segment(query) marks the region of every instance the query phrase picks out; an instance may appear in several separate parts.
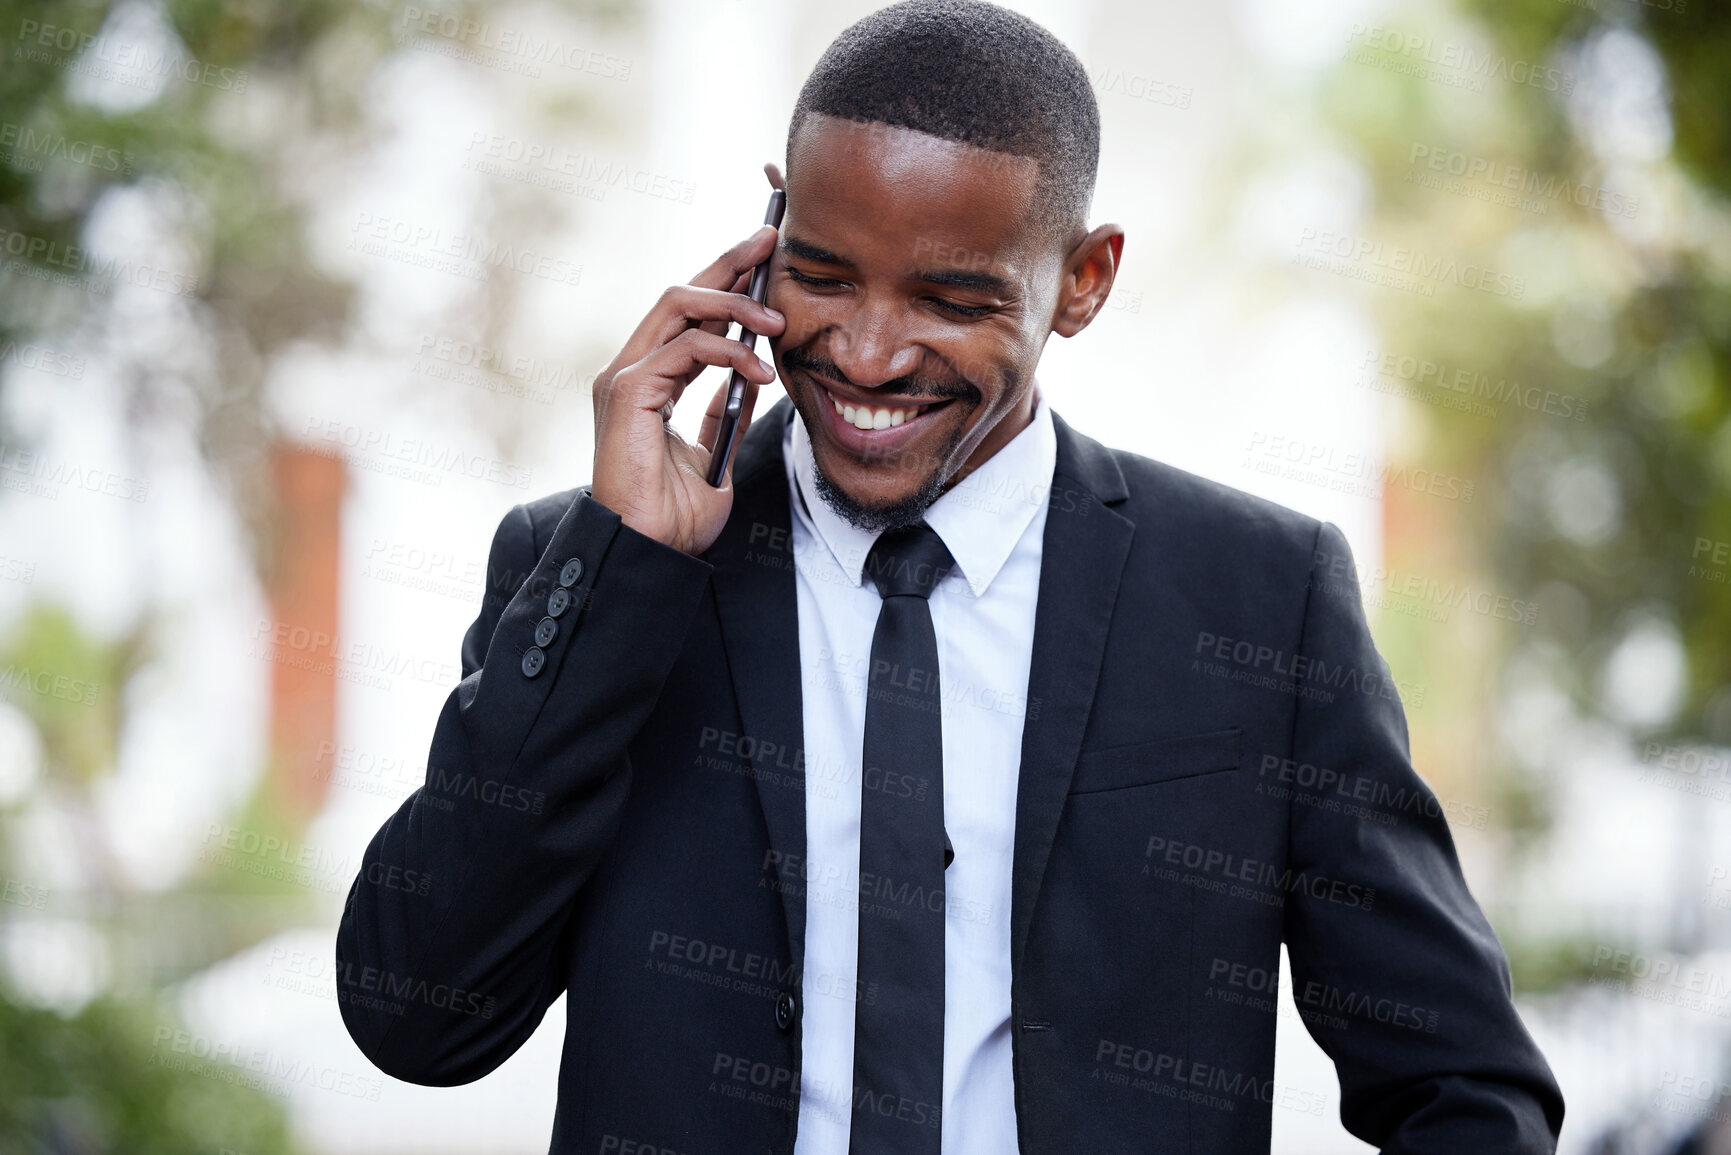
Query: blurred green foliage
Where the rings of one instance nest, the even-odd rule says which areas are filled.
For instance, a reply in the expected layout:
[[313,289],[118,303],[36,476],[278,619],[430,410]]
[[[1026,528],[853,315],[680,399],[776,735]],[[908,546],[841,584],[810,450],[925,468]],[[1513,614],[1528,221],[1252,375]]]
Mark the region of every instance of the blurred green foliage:
[[[106,194],[129,186],[152,190],[184,208],[180,241],[194,245],[196,291],[187,298],[215,353],[211,371],[178,373],[172,390],[150,370],[133,374],[131,404],[140,414],[176,408],[182,387],[196,399],[198,439],[261,540],[268,515],[262,455],[269,433],[262,409],[263,372],[272,353],[295,339],[339,336],[349,310],[350,289],[312,266],[304,249],[303,210],[284,178],[292,146],[316,147],[318,132],[338,137],[354,125],[372,66],[390,52],[389,12],[382,4],[321,0],[165,0],[160,5],[109,0],[0,0],[0,240],[8,243],[0,269],[0,343],[42,334],[80,355],[104,344],[106,291],[84,268],[86,225]],[[85,90],[104,67],[122,75],[121,102],[94,101]],[[167,20],[167,43],[117,18]]]
[[[283,176],[290,148],[353,130],[371,69],[392,50],[386,6],[345,0],[169,0],[161,5],[90,0],[0,0],[0,344],[38,338],[80,357],[102,350],[127,358],[107,342],[111,295],[84,265],[86,226],[110,192],[144,189],[181,207],[181,243],[191,243],[196,291],[185,298],[215,355],[207,370],[165,379],[143,364],[128,374],[131,408],[140,415],[185,407],[177,399],[192,396],[197,439],[262,546],[268,517],[263,380],[269,356],[292,340],[339,336],[350,307],[350,291],[312,266],[305,252],[302,205]],[[34,723],[43,745],[43,785],[90,843],[77,852],[93,887],[68,906],[102,932],[117,965],[116,997],[102,997],[70,1017],[0,999],[0,1151],[278,1155],[291,1149],[281,1102],[232,1078],[237,1072],[183,1055],[181,1067],[163,1067],[155,1033],[176,1020],[169,1010],[118,1001],[140,998],[140,983],[179,977],[278,928],[307,906],[305,893],[233,903],[226,889],[257,890],[234,872],[201,879],[183,895],[126,896],[93,816],[95,791],[114,767],[128,679],[146,658],[152,608],[118,642],[94,639],[60,608],[39,605],[14,625],[0,654],[4,696]],[[123,74],[133,87],[107,103],[82,94],[96,68],[148,49],[151,63]],[[0,429],[0,439],[17,447],[18,435]]]
[[[1507,405],[1492,419],[1435,404],[1423,405],[1425,462],[1486,479],[1484,503],[1460,520],[1505,588],[1540,600],[1540,633],[1568,656],[1553,666],[1584,712],[1604,716],[1603,668],[1632,612],[1651,609],[1671,618],[1686,650],[1689,676],[1682,706],[1670,717],[1631,726],[1642,737],[1731,742],[1731,599],[1726,588],[1691,569],[1700,540],[1731,542],[1731,283],[1705,250],[1724,243],[1708,225],[1648,196],[1624,220],[1559,195],[1542,214],[1445,193],[1413,183],[1415,145],[1524,169],[1561,187],[1629,193],[1627,172],[1597,156],[1562,92],[1492,80],[1484,94],[1350,64],[1340,67],[1326,98],[1331,117],[1361,148],[1374,184],[1376,232],[1534,280],[1565,279],[1569,288],[1551,297],[1533,283],[1524,299],[1443,287],[1435,295],[1385,294],[1379,304],[1390,350],[1586,401],[1586,418],[1578,421]],[[1690,3],[1682,12],[1616,0],[1596,0],[1598,10],[1552,0],[1471,0],[1490,52],[1556,69],[1585,86],[1593,80],[1573,50],[1611,28],[1629,28],[1659,50],[1671,88],[1672,156],[1723,220],[1731,170],[1727,91],[1731,75],[1731,7]],[[1615,512],[1605,533],[1572,532],[1557,503],[1598,495],[1601,478]],[[1419,25],[1416,32],[1449,42],[1459,31]],[[1579,346],[1605,344],[1602,360]]]
[[[1409,5],[1385,13],[1378,22],[1427,45],[1409,56],[1377,46],[1331,70],[1322,105],[1370,175],[1371,207],[1361,231],[1380,241],[1525,278],[1524,294],[1496,294],[1440,283],[1433,292],[1371,292],[1387,352],[1569,399],[1583,417],[1505,403],[1488,412],[1457,408],[1444,381],[1419,382],[1402,404],[1419,433],[1399,450],[1409,462],[1479,480],[1477,499],[1411,534],[1390,522],[1388,565],[1414,570],[1457,565],[1499,592],[1538,603],[1535,627],[1501,632],[1480,668],[1501,675],[1455,716],[1430,720],[1435,742],[1485,766],[1503,829],[1524,832],[1509,842],[1512,866],[1537,855],[1559,785],[1573,769],[1560,739],[1536,754],[1507,736],[1533,726],[1531,682],[1536,677],[1603,733],[1621,734],[1638,756],[1646,743],[1731,743],[1731,566],[1711,561],[1716,545],[1731,542],[1731,22],[1731,6],[1694,0],[1462,0],[1455,8]],[[1579,942],[1527,940],[1521,915],[1498,919],[1521,988],[1561,987],[1579,978]],[[1395,662],[1436,668],[1458,638],[1405,630]],[[1509,63],[1477,87],[1435,79],[1466,54]],[[1645,112],[1639,105],[1647,44],[1662,62],[1663,86]],[[1665,651],[1682,650],[1681,691],[1668,696]],[[1560,82],[1517,83],[1530,64]],[[1637,654],[1628,642],[1638,635],[1662,640]],[[1430,77],[1406,69],[1421,60],[1434,66]],[[1506,188],[1526,195],[1520,204],[1499,199]],[[1435,542],[1461,543],[1441,561]],[[1682,929],[1674,949],[1696,946]]]
[[292,1149],[280,1108],[264,1091],[246,1084],[247,1066],[176,1052],[173,1033],[142,1010],[105,999],[94,1001],[70,1018],[0,999],[0,1151],[8,1155],[51,1155],[111,1152],[122,1155],[287,1155]]
[[143,629],[136,629],[114,644],[103,644],[83,631],[66,608],[43,603],[24,615],[0,647],[0,693],[34,723],[43,745],[44,767],[50,778],[77,789],[85,789],[113,767],[121,723],[121,690],[144,657]]
[[[256,572],[270,578],[274,520],[266,378],[277,355],[305,341],[340,348],[349,340],[354,290],[311,259],[305,223],[396,112],[376,107],[380,68],[401,52],[406,6],[395,0],[0,0],[0,359],[28,340],[117,371],[133,452],[149,444],[153,428],[192,433],[218,486],[250,533]],[[53,604],[34,604],[0,637],[0,698],[25,716],[41,741],[41,773],[24,797],[0,809],[0,853],[21,877],[39,879],[36,865],[18,862],[6,840],[24,814],[72,837],[79,881],[39,917],[71,923],[102,941],[106,992],[74,1015],[26,1005],[55,998],[22,982],[0,990],[0,1152],[277,1154],[291,1150],[283,1106],[220,1063],[161,1062],[160,1031],[179,1029],[166,989],[216,962],[312,916],[344,860],[333,859],[307,877],[272,873],[261,856],[225,856],[208,836],[183,884],[162,892],[137,890],[118,864],[100,809],[129,723],[127,685],[141,668],[172,656],[152,652],[159,606],[146,592],[140,614],[115,637],[97,637],[71,613]],[[145,332],[126,314],[107,255],[89,247],[106,210],[146,204],[150,212],[124,218],[122,242],[149,244],[148,226],[162,228],[160,261],[180,280],[173,339]],[[232,828],[279,846],[302,839],[301,818],[279,812],[264,779],[231,820]],[[606,25],[632,17],[632,0],[568,0],[557,5]],[[595,111],[582,92],[552,90],[541,99],[568,119]],[[486,18],[499,7],[480,0],[441,0],[441,15]],[[0,408],[0,451],[35,449]],[[26,930],[37,912],[0,906],[0,931]]]

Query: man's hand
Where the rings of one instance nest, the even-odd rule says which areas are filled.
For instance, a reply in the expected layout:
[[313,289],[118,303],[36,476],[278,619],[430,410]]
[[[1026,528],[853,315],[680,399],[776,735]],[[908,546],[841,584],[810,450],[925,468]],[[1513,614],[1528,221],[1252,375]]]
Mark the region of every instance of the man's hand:
[[783,315],[756,304],[745,294],[753,268],[773,253],[777,231],[766,225],[727,251],[688,283],[667,288],[616,357],[598,377],[594,389],[596,439],[592,498],[617,513],[624,523],[640,533],[694,555],[703,552],[718,537],[732,505],[732,463],[718,488],[707,485],[706,474],[726,396],[725,382],[710,401],[696,447],[686,442],[667,422],[685,387],[709,365],[739,369],[748,383],[737,435],[745,435],[759,386],[775,380],[774,367],[726,335],[731,321],[768,338],[783,332]]

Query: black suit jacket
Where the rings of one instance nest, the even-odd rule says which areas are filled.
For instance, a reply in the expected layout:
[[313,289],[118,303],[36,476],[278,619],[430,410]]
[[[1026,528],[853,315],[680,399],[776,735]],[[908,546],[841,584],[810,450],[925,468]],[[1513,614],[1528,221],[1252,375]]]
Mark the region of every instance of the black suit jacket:
[[[1505,955],[1465,884],[1437,799],[1411,768],[1402,703],[1367,629],[1347,544],[1337,527],[1080,435],[1055,416],[1058,450],[1045,534],[1017,801],[1011,910],[1012,1002],[1015,1103],[1022,1152],[1266,1152],[1274,1107],[1315,1108],[1273,1078],[1279,945],[1287,943],[1297,1010],[1340,1074],[1344,1126],[1389,1153],[1550,1153],[1564,1110],[1554,1078],[1513,1010]],[[342,1015],[355,1042],[384,1073],[430,1086],[466,1083],[491,1072],[527,1039],[557,996],[568,998],[553,1151],[791,1152],[797,1127],[804,939],[805,782],[796,593],[781,434],[793,411],[785,399],[754,423],[739,449],[734,509],[717,543],[696,558],[639,535],[580,487],[512,509],[491,544],[488,595],[462,646],[463,674],[436,724],[425,782],[376,833],[347,901],[336,943]],[[582,570],[538,673],[524,659],[571,558]]]

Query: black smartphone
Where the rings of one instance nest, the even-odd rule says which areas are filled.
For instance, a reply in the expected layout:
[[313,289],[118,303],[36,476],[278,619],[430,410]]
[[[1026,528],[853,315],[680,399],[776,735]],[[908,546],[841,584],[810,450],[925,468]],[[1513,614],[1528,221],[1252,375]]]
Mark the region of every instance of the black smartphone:
[[[735,449],[741,414],[748,384],[747,380],[736,368],[731,375],[707,479],[711,487],[719,487]],[[748,292],[752,300],[761,305],[766,301],[773,250],[770,256],[754,268]],[[774,189],[771,194],[763,223],[779,229],[784,215],[786,196],[784,189]],[[740,340],[755,353],[758,334],[742,326]]]

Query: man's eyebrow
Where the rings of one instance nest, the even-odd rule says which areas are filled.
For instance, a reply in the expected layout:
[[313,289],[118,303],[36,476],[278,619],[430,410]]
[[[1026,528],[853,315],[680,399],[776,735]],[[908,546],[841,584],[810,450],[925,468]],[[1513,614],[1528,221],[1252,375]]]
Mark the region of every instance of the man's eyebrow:
[[[1012,287],[1007,279],[992,273],[963,271],[952,269],[917,270],[913,275],[915,279],[929,283],[974,290],[993,295],[1006,295]],[[784,250],[792,256],[853,271],[857,270],[856,264],[843,256],[791,234],[784,236],[781,243]]]
[[1011,286],[1006,279],[995,274],[980,272],[966,272],[954,270],[930,270],[915,273],[916,278],[925,282],[975,290],[992,295],[1007,295]]
[[855,263],[831,251],[793,235],[789,234],[783,237],[782,246],[789,254],[810,261],[837,266],[851,271],[857,269]]

